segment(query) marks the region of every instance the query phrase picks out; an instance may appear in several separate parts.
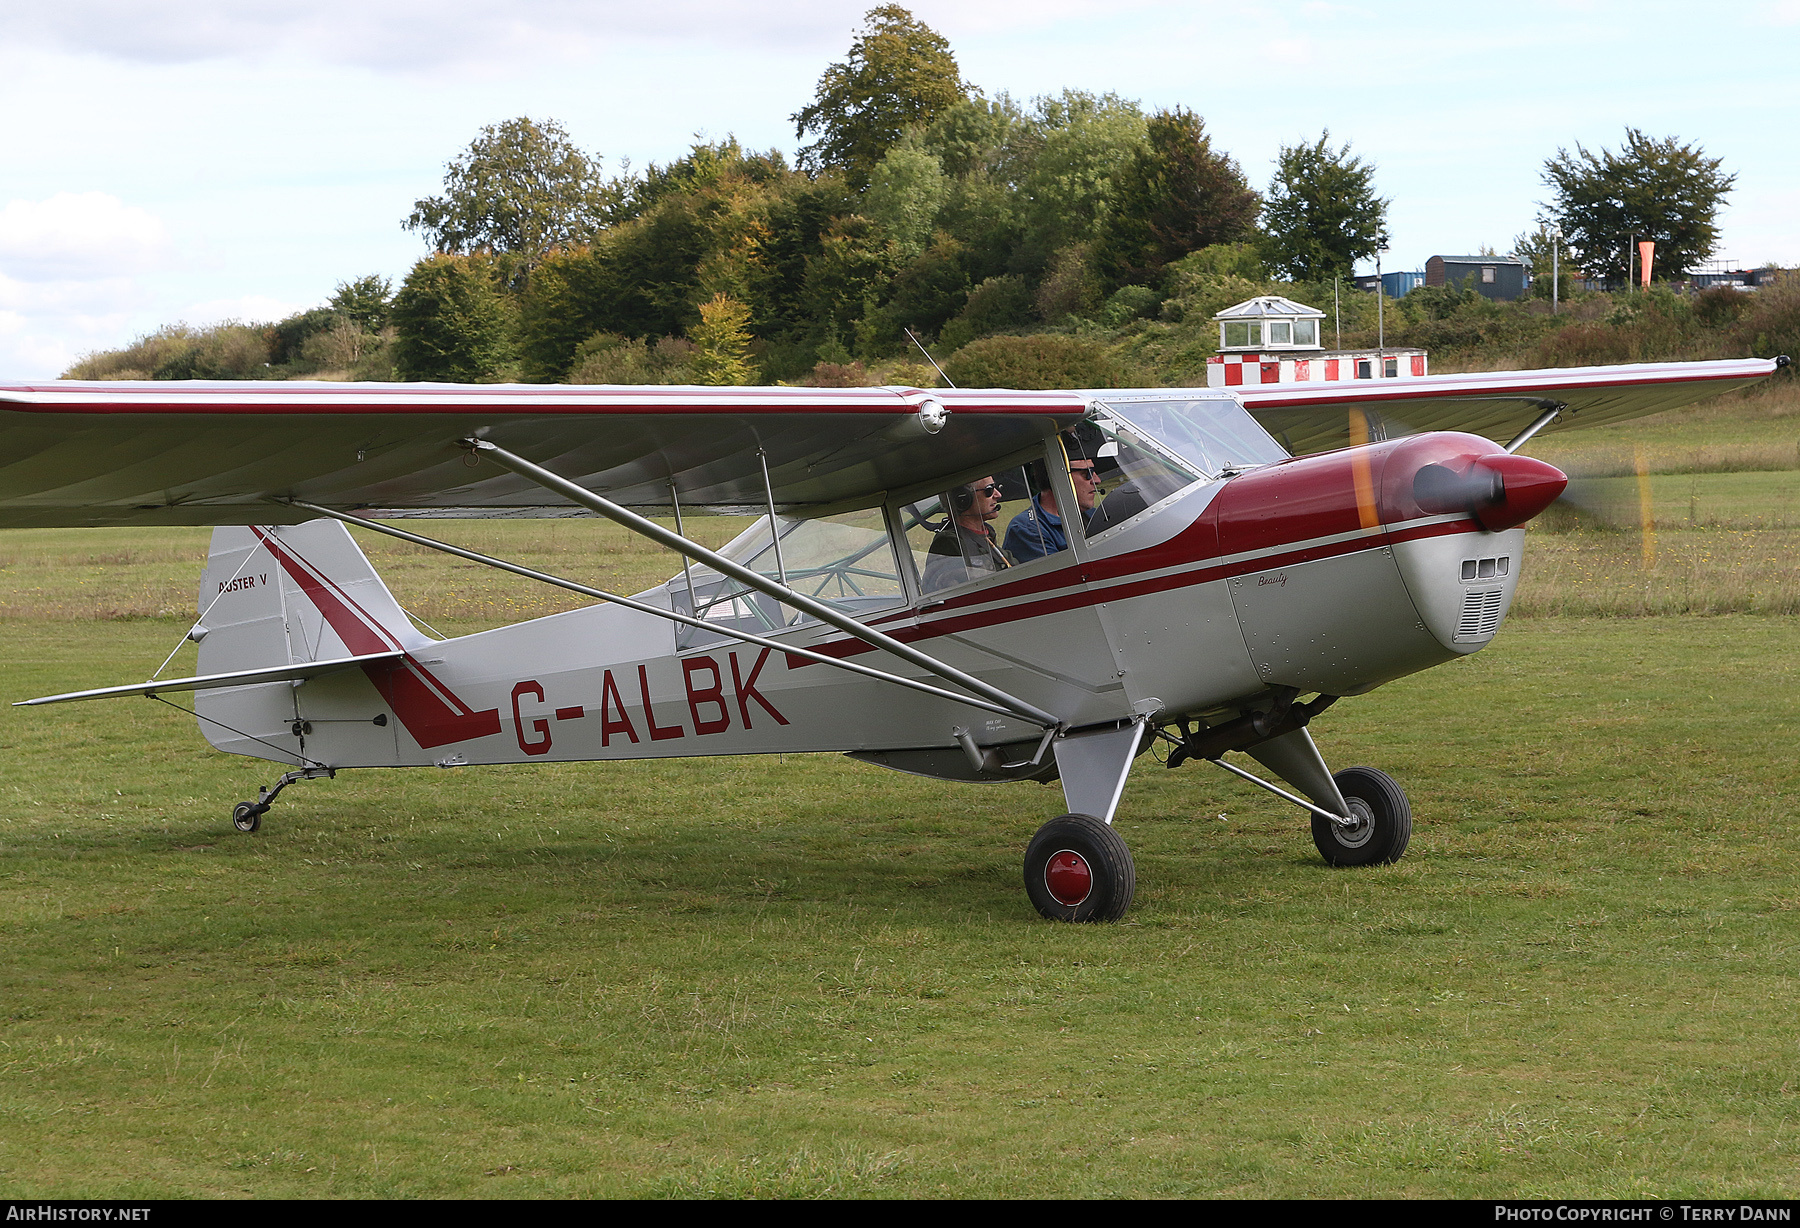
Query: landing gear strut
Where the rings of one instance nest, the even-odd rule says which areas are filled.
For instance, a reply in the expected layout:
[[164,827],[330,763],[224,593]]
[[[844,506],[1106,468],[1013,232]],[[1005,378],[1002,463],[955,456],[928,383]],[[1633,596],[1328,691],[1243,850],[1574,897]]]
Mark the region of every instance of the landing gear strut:
[[256,802],[245,801],[238,803],[232,810],[232,824],[238,831],[249,833],[257,831],[260,826],[261,816],[268,811],[277,795],[289,785],[299,780],[335,777],[335,769],[324,767],[308,767],[285,773],[274,785],[261,788]]

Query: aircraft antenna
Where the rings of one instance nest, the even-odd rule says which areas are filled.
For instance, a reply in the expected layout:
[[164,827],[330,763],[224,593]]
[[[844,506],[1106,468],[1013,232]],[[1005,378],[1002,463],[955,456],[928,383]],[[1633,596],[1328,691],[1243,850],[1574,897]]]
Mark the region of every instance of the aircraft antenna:
[[956,386],[939,365],[910,328],[904,328],[905,334],[909,337],[948,386],[954,390]]

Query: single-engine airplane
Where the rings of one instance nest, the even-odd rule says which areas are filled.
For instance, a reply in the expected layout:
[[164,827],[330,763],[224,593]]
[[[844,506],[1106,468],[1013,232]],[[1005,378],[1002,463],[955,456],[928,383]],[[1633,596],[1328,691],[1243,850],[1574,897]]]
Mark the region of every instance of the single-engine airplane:
[[[1487,646],[1503,622],[1520,576],[1525,523],[1561,494],[1565,475],[1519,450],[1540,432],[1606,423],[1686,404],[1769,376],[1786,358],[1211,389],[1096,391],[401,385],[280,382],[58,382],[0,385],[0,526],[216,525],[189,639],[198,643],[198,674],[23,700],[27,704],[192,691],[199,728],[214,747],[291,767],[231,817],[250,833],[287,785],[349,769],[830,751],[951,782],[1061,781],[1067,813],[1044,824],[1025,850],[1025,889],[1043,916],[1072,921],[1118,919],[1135,890],[1133,858],[1112,824],[1134,758],[1161,740],[1170,766],[1205,759],[1302,807],[1321,855],[1335,866],[1393,862],[1406,851],[1413,819],[1405,792],[1381,770],[1327,768],[1308,727],[1332,703]],[[351,524],[584,594],[597,604],[478,634],[440,639],[414,625],[354,542]],[[414,533],[409,518],[602,515],[678,553],[682,568],[666,584],[628,598]],[[747,530],[717,552],[687,537],[682,517],[702,511],[756,516]],[[1281,785],[1225,758],[1243,751]]]

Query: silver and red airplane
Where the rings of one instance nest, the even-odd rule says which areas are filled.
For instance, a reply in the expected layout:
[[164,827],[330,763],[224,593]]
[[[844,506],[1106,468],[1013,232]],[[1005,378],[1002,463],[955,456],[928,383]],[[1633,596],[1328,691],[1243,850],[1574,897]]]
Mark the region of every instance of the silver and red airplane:
[[[1413,821],[1405,792],[1383,771],[1328,768],[1307,728],[1333,702],[1486,647],[1502,624],[1520,577],[1526,524],[1564,491],[1565,475],[1519,450],[1540,432],[1607,423],[1683,405],[1770,376],[1785,358],[1219,389],[1038,392],[978,390],[398,385],[278,382],[54,382],[0,385],[0,527],[216,525],[189,639],[198,643],[198,674],[24,700],[25,704],[193,691],[198,726],[214,747],[291,767],[232,817],[248,833],[288,784],[351,769],[834,751],[893,769],[965,783],[1060,779],[1066,809],[1028,842],[1023,875],[1032,904],[1051,919],[1114,920],[1128,908],[1136,880],[1130,853],[1112,825],[1133,760],[1160,740],[1169,765],[1205,759],[1304,808],[1321,855],[1336,866],[1392,862],[1405,852]],[[407,616],[345,527],[359,526],[584,594],[596,604],[478,634],[440,639]],[[627,598],[413,533],[409,519],[601,515],[676,551],[682,567],[666,584]],[[747,530],[715,552],[686,535],[684,515],[754,515]],[[1225,758],[1243,752],[1281,785]]]

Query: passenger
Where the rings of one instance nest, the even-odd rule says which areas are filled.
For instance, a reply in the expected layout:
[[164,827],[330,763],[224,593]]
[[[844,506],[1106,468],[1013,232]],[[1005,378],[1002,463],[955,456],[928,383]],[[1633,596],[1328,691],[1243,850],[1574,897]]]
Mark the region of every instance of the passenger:
[[[1041,462],[1031,465],[1031,475],[1036,493],[1032,500],[1032,506],[1015,516],[1010,523],[1004,541],[1004,552],[1016,563],[1023,563],[1068,549],[1067,533],[1046,466]],[[1098,488],[1098,479],[1092,459],[1078,458],[1069,461],[1069,469],[1084,527],[1092,514]]]
[[924,591],[929,592],[1009,567],[1009,562],[997,545],[990,522],[998,517],[1001,503],[1000,488],[992,476],[954,489],[947,496],[955,518],[937,533],[928,551],[929,557],[922,581]]

